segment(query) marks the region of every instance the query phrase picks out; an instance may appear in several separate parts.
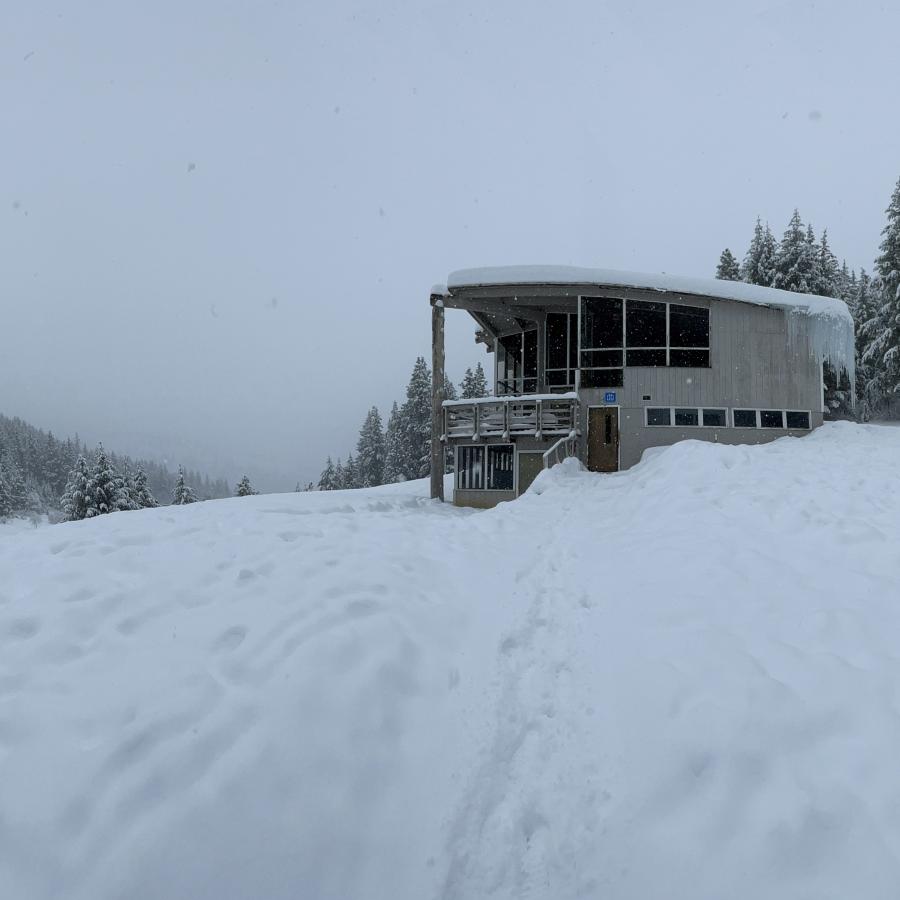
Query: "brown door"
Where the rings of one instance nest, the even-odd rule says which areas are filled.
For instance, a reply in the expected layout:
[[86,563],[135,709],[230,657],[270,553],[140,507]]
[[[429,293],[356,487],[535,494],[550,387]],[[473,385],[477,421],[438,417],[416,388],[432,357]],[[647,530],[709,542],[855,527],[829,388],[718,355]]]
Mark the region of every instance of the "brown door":
[[588,410],[588,469],[597,472],[618,472],[619,442],[618,409],[614,407],[593,407]]

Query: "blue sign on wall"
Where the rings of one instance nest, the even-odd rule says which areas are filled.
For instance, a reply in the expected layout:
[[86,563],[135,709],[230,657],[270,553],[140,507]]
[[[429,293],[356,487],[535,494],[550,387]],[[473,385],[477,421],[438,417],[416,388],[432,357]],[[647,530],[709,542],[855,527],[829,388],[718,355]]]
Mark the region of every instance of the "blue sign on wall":
[[605,403],[616,403],[616,393],[611,391],[605,393],[604,398]]

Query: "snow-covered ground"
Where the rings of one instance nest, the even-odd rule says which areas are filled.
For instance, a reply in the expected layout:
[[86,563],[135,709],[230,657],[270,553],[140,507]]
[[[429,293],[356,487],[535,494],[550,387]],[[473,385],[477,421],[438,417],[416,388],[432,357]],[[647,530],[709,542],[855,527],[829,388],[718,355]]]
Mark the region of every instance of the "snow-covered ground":
[[424,483],[355,492],[261,496],[115,515],[78,523],[0,533],[0,896],[18,900],[182,898],[602,898],[895,898],[900,872],[900,429],[837,423],[808,436],[750,448],[688,442],[651,454],[631,472],[597,477],[564,465],[541,477],[526,498],[484,513],[426,501]]

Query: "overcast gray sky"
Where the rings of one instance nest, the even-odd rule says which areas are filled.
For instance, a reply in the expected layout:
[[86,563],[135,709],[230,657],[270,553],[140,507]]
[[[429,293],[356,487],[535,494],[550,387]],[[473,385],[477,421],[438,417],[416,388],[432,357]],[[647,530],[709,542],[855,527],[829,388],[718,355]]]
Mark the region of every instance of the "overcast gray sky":
[[[769,219],[779,237],[795,204],[852,266],[871,266],[891,189],[900,174],[897,53],[900,5],[890,2],[483,2],[153,2],[0,2],[0,249],[0,411],[136,453],[165,454],[234,478],[243,469],[268,489],[315,477],[326,454],[347,455],[367,407],[401,397],[415,355],[429,353],[428,288],[458,267],[520,263],[562,263],[710,276],[723,245],[743,254],[757,214]],[[462,312],[448,315],[448,370],[455,380],[485,353],[474,345],[471,323]]]

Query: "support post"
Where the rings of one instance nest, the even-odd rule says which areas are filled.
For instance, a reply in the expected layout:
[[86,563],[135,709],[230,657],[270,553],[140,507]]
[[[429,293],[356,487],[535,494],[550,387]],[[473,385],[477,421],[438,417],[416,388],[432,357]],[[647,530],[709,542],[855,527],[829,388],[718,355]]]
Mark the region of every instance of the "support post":
[[443,298],[438,295],[431,295],[432,315],[432,418],[431,441],[431,498],[444,500],[444,478],[445,458],[444,445],[441,439],[443,427],[443,410],[445,367],[444,332],[444,311]]

